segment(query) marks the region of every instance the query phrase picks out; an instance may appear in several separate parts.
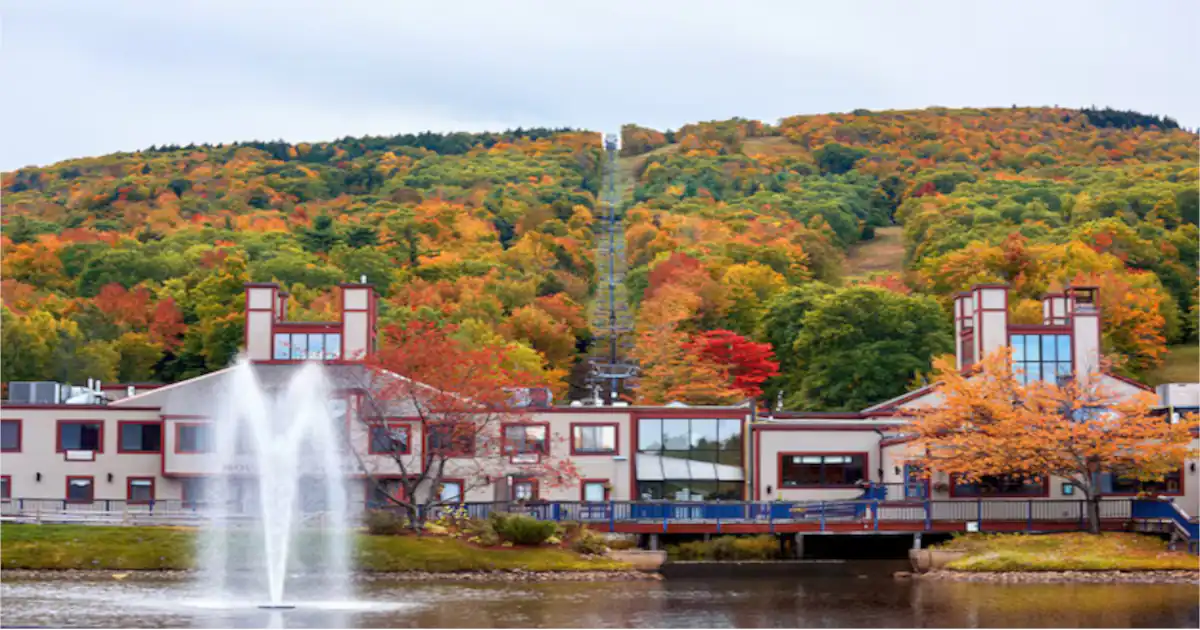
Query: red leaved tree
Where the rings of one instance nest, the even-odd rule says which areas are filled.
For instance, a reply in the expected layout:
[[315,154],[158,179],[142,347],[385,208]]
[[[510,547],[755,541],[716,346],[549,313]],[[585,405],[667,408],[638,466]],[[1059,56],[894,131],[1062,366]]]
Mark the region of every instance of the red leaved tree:
[[350,436],[357,448],[350,449],[368,479],[374,501],[401,508],[416,531],[443,506],[461,504],[472,490],[490,487],[509,478],[536,480],[538,487],[558,487],[572,483],[578,476],[570,459],[553,457],[566,447],[552,448],[552,437],[546,424],[533,424],[520,392],[536,384],[530,376],[515,369],[502,348],[469,347],[454,337],[455,326],[439,327],[421,321],[385,329],[380,350],[369,360],[358,387],[362,402],[359,437]]
[[762,395],[761,385],[769,378],[779,374],[779,363],[775,361],[771,344],[753,342],[734,332],[727,330],[714,330],[697,335],[687,346],[688,350],[696,353],[702,358],[727,367],[729,373],[733,378],[732,387],[750,399]]

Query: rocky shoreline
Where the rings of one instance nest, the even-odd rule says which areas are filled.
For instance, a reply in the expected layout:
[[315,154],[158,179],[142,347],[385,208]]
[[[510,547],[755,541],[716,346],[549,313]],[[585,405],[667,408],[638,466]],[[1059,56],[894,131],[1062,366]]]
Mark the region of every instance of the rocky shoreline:
[[[512,570],[506,571],[429,572],[422,571],[400,572],[359,572],[352,577],[355,582],[397,581],[484,582],[590,582],[609,581],[662,580],[661,574],[634,570],[622,571],[539,571]],[[5,569],[3,573],[4,580],[136,580],[140,581],[157,580],[171,581],[194,579],[198,572],[189,570],[47,570]]]
[[970,582],[1011,583],[1050,583],[1065,582],[1088,583],[1200,583],[1200,571],[1192,570],[1138,571],[1052,571],[1008,572],[974,572],[943,570],[936,570],[925,573],[912,574],[911,577],[924,580]]

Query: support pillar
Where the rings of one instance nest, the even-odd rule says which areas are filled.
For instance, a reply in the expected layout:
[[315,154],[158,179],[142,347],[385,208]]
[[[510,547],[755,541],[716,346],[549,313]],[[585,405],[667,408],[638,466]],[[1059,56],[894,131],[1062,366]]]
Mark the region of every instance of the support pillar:
[[793,547],[794,551],[794,557],[797,559],[804,559],[804,536],[801,532],[794,534],[794,543]]
[[918,533],[914,533],[913,538],[913,544],[912,548],[916,550],[920,550],[922,543],[922,535],[919,531]]
[[703,537],[704,542],[709,542],[711,539],[711,534],[709,533],[705,533],[704,532]]
[[649,534],[649,551],[659,551],[659,534]]

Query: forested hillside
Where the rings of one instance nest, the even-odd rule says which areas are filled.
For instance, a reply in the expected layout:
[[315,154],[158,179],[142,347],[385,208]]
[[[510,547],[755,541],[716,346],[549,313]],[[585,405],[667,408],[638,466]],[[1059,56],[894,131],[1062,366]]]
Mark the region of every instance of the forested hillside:
[[[622,131],[628,283],[636,314],[634,355],[643,369],[634,397],[642,401],[732,402],[759,390],[792,408],[853,409],[901,393],[929,369],[931,357],[952,350],[949,296],[980,281],[1009,282],[1021,298],[1012,304],[1015,321],[1038,321],[1040,294],[1073,282],[1099,285],[1104,303],[1104,347],[1122,373],[1137,377],[1159,366],[1167,344],[1194,340],[1197,297],[1197,137],[1165,119],[1130,112],[1017,108],[871,112],[786,118],[775,125],[737,119],[659,131],[628,125]],[[230,362],[242,340],[242,282],[278,280],[292,293],[291,320],[334,318],[332,286],[364,275],[382,291],[381,323],[421,319],[456,325],[462,339],[507,348],[514,360],[554,382],[561,394],[591,338],[584,313],[594,286],[593,221],[602,153],[599,134],[557,130],[519,130],[502,134],[435,134],[342,140],[323,144],[250,143],[215,147],[164,147],[24,169],[3,175],[3,379],[173,380],[217,369]],[[882,265],[846,265],[881,228],[904,237],[892,270],[854,276],[851,269],[879,269]]]

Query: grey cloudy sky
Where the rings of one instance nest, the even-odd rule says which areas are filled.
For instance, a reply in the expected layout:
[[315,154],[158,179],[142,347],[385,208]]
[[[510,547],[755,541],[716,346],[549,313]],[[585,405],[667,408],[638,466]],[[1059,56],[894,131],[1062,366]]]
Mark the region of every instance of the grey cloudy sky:
[[1173,116],[1188,128],[1200,125],[1200,84],[1196,78],[1200,0],[820,1],[572,1],[142,0],[1,0],[0,65],[5,89],[0,101],[0,170],[158,144],[282,138],[294,142],[427,130],[478,130],[537,125],[613,130],[626,121],[667,129],[689,122],[739,116],[771,121],[791,114],[930,106],[1105,105]]

